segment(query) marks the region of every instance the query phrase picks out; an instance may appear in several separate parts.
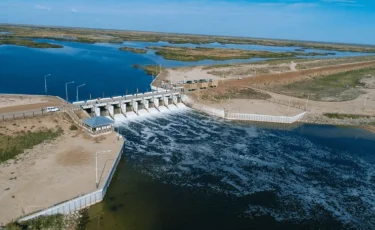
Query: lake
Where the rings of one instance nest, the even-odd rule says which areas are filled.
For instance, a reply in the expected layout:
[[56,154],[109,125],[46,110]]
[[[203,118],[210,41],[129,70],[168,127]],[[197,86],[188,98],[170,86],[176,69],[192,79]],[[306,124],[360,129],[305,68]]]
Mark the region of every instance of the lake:
[[119,229],[144,230],[193,229],[197,230],[218,229],[340,229],[344,228],[367,229],[375,229],[374,209],[375,201],[375,135],[364,130],[330,126],[305,125],[294,127],[280,127],[274,124],[258,125],[236,122],[227,122],[186,109],[163,117],[151,118],[119,124],[117,130],[126,137],[124,160],[119,166],[104,201],[89,209],[90,219],[86,229]]
[[[87,84],[79,89],[79,100],[102,97],[123,95],[127,93],[135,93],[137,89],[141,92],[149,92],[152,77],[147,75],[143,70],[133,68],[133,64],[148,65],[156,65],[160,64],[164,67],[175,67],[232,63],[264,61],[260,58],[219,61],[206,60],[195,62],[187,62],[166,60],[160,56],[156,55],[154,51],[150,51],[146,54],[138,54],[117,50],[122,46],[141,48],[148,46],[161,46],[166,45],[196,47],[198,45],[188,44],[170,44],[166,42],[124,42],[124,44],[110,44],[106,43],[86,44],[68,41],[57,41],[45,39],[36,39],[40,41],[64,45],[62,49],[40,49],[7,45],[0,46],[0,93],[39,94],[45,94],[44,83],[44,75],[51,74],[47,79],[47,94],[60,96],[65,99],[65,82],[75,81],[74,85],[69,85],[68,92],[70,101],[74,101],[76,97],[76,85]],[[264,50],[276,52],[294,51],[297,47],[277,47],[269,46],[225,44],[213,43],[199,46],[206,47],[233,48],[243,49]],[[341,52],[335,52],[336,56],[329,56],[324,58],[335,57],[370,55],[365,53]],[[323,50],[307,50],[313,52],[326,52]]]

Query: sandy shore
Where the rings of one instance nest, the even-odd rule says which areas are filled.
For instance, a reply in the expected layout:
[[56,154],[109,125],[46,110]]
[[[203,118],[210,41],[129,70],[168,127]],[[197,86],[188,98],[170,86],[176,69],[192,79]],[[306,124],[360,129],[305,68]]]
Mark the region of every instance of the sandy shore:
[[66,105],[66,102],[57,97],[51,96],[26,95],[16,95],[4,94],[0,94],[0,113],[7,113],[24,111],[35,110],[51,106],[52,108],[53,106],[60,107]]
[[16,132],[22,130],[37,130],[41,128],[54,128],[58,126],[62,127],[64,131],[63,135],[52,141],[48,141],[38,145],[22,154],[15,160],[10,160],[0,165],[0,225],[5,224],[20,217],[87,193],[96,190],[95,179],[95,152],[103,150],[111,150],[111,152],[99,155],[98,162],[98,169],[100,180],[100,187],[102,186],[108,174],[113,161],[118,155],[123,143],[122,139],[118,140],[116,133],[98,138],[91,138],[81,131],[73,131],[69,130],[71,123],[70,118],[64,113],[13,121],[1,122],[0,132],[7,132],[7,135],[12,135]]
[[[225,109],[233,113],[238,113],[257,114],[279,116],[293,116],[306,110],[308,112],[303,121],[306,122],[328,124],[361,125],[374,124],[375,119],[375,96],[374,77],[365,79],[361,82],[367,85],[360,90],[365,93],[360,95],[355,99],[350,101],[332,102],[313,101],[306,98],[300,98],[274,93],[269,91],[274,85],[287,84],[314,76],[328,75],[356,69],[366,68],[375,64],[373,59],[364,59],[362,63],[356,58],[348,58],[346,59],[340,59],[324,61],[320,60],[298,60],[290,62],[281,60],[274,63],[242,64],[214,66],[203,66],[168,69],[161,76],[162,79],[173,79],[174,82],[184,80],[194,80],[204,78],[208,78],[219,80],[219,85],[217,89],[204,90],[204,89],[192,92],[186,92],[188,96],[192,99],[194,103],[218,109]],[[236,99],[230,98],[232,93],[239,93],[231,89],[243,89],[246,88],[251,89],[271,96],[269,100],[261,99],[252,99],[250,94],[246,100],[237,96]],[[325,113],[353,114],[369,116],[371,118],[363,118],[353,119],[349,118],[341,119],[336,119],[325,117]],[[215,100],[215,95],[220,98]]]
[[201,100],[196,102],[196,103],[207,106],[217,109],[226,109],[230,113],[236,113],[257,114],[262,115],[285,116],[294,116],[303,112],[305,110],[278,104],[266,100],[252,99],[232,99],[230,100],[226,100],[221,103],[214,103],[206,101]]

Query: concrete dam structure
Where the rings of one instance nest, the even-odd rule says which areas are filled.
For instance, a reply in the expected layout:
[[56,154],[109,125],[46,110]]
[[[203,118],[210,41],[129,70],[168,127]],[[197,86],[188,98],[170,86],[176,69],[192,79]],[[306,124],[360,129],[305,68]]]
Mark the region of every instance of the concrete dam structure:
[[92,117],[97,116],[105,116],[115,120],[129,119],[140,116],[145,116],[151,114],[155,114],[163,112],[172,110],[176,110],[180,107],[186,107],[182,102],[181,93],[173,91],[167,91],[165,92],[151,92],[142,94],[119,96],[115,97],[91,100],[75,102],[73,104],[80,106],[83,109]]

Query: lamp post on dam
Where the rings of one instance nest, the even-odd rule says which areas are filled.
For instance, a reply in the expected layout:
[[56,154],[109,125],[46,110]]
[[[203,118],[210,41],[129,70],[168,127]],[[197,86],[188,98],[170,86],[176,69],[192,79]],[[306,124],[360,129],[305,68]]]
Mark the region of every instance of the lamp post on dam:
[[47,94],[47,81],[46,81],[48,76],[52,75],[50,74],[48,74],[44,76],[45,90],[45,94]]
[[77,86],[76,99],[76,101],[79,101],[79,91],[78,91],[80,87],[82,87],[86,85],[84,84]]
[[68,84],[71,84],[75,82],[73,81],[65,83],[66,97],[66,101],[70,100],[68,98],[68,89],[67,88]]

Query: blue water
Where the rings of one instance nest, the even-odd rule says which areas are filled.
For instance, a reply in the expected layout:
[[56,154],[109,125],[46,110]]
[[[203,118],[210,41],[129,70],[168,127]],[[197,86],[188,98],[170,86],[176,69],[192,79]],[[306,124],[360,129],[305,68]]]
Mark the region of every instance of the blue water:
[[90,222],[86,229],[134,229],[138,230],[155,229],[284,229],[375,229],[374,213],[375,197],[375,135],[365,130],[330,126],[306,125],[291,129],[272,124],[264,126],[238,122],[227,122],[188,110],[183,112],[178,111],[173,114],[126,122],[118,125],[118,131],[127,138],[124,154],[125,162],[119,166],[104,202],[90,208]]
[[[60,41],[37,39],[39,41],[61,44],[65,48],[57,49],[39,49],[7,45],[0,46],[0,93],[45,94],[44,83],[44,75],[51,74],[47,79],[47,94],[60,96],[65,99],[65,83],[71,81],[76,83],[68,86],[69,101],[76,101],[76,85],[87,84],[79,89],[79,100],[102,97],[113,96],[135,93],[137,89],[141,92],[150,91],[150,84],[152,77],[145,74],[144,70],[132,68],[134,64],[146,65],[155,64],[160,64],[164,67],[175,67],[245,62],[253,62],[264,60],[259,58],[222,61],[205,60],[196,62],[187,62],[167,60],[155,54],[155,51],[151,50],[146,54],[136,54],[129,52],[119,51],[118,48],[122,46],[128,46],[142,48],[149,46],[159,46],[168,45],[177,46],[198,47],[193,44],[170,44],[166,42],[124,42],[124,44],[110,44],[104,43],[86,44],[68,41]],[[264,50],[276,52],[294,51],[296,47],[280,47],[252,45],[241,45],[212,43],[198,46],[207,47],[234,48],[252,50]],[[369,55],[364,53],[336,52],[335,57]],[[323,50],[307,50],[311,52],[326,52]]]

